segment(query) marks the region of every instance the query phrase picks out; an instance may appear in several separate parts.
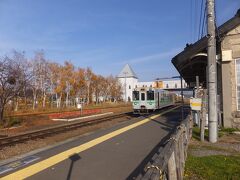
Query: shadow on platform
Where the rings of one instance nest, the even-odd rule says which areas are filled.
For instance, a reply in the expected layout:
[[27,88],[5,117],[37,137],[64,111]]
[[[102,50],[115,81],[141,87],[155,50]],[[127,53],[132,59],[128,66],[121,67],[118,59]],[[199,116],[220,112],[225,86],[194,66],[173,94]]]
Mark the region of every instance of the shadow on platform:
[[[131,173],[128,177],[127,180],[131,180],[135,179],[140,175],[144,175],[144,169],[148,163],[148,162],[152,163],[153,162],[152,157],[153,159],[154,154],[159,153],[157,154],[162,153],[158,150],[162,147],[164,147],[167,141],[175,130],[177,126],[181,123],[181,108],[178,108],[174,110],[163,115],[161,115],[161,119],[160,120],[152,119],[152,122],[154,122],[160,125],[162,129],[169,132],[165,137],[161,139],[161,140],[151,151],[141,162]],[[186,110],[184,112],[184,119],[186,118],[190,111]],[[162,110],[158,110],[160,111],[155,113],[161,113]]]
[[70,167],[68,172],[67,179],[67,180],[71,180],[72,168],[73,170],[74,163],[80,159],[82,158],[77,154],[74,154],[69,157],[69,158],[71,161]]

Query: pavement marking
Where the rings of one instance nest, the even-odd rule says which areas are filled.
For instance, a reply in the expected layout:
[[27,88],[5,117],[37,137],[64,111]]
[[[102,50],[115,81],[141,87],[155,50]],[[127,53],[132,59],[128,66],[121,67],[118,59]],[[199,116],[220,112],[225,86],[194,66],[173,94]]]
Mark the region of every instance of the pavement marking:
[[56,165],[56,164],[69,158],[71,155],[79,153],[84,151],[101,143],[110,139],[127,131],[137,127],[146,123],[162,115],[172,111],[180,107],[178,106],[177,106],[161,113],[144,119],[138,122],[122,128],[97,138],[85,143],[78,146],[65,151],[46,159],[41,161],[37,163],[8,175],[4,177],[0,178],[2,180],[19,180],[24,179],[42,171],[52,166]]
[[23,159],[12,162],[9,163],[2,166],[0,166],[0,174],[1,174],[17,169],[17,168],[25,166],[30,163],[39,159],[40,159],[40,157],[34,156],[30,156],[23,158]]
[[95,117],[103,116],[106,115],[113,114],[113,112],[109,112],[105,113],[99,114],[94,115],[81,117],[69,119],[51,119],[54,121],[72,121],[84,119]]

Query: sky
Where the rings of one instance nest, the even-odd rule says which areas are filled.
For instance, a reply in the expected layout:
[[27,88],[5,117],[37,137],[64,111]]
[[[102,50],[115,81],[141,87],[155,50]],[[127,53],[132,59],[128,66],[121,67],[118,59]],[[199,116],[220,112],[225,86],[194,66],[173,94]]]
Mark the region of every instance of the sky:
[[[149,81],[159,78],[177,76],[177,72],[171,63],[171,59],[183,50],[187,43],[194,43],[198,38],[198,27],[201,3],[201,0],[170,0],[166,1],[160,0],[0,0],[0,56],[6,55],[11,53],[13,49],[25,52],[28,58],[32,58],[36,51],[43,50],[47,59],[62,64],[66,60],[71,61],[75,66],[84,68],[89,67],[97,74],[105,76],[112,74],[116,76],[127,62],[134,70],[141,81]],[[216,6],[217,24],[220,25],[235,15],[240,6],[240,0],[216,0]]]

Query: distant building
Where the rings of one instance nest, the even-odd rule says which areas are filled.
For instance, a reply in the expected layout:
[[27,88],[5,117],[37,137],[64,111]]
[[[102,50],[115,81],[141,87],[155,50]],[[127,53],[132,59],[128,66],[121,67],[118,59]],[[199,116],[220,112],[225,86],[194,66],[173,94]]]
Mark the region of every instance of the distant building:
[[[158,85],[155,83],[157,83],[156,81],[142,82],[138,82],[138,78],[136,74],[130,66],[129,64],[126,64],[121,71],[117,77],[122,86],[122,99],[125,101],[132,101],[132,92],[134,88],[139,87],[157,87],[164,89],[180,89],[181,87],[181,83],[180,79],[168,79],[158,80]],[[186,82],[183,79],[183,88],[186,88],[187,86]]]
[[[181,87],[181,80],[179,79],[163,79],[162,81],[163,85],[162,85],[163,87],[161,88],[166,89],[180,89]],[[183,88],[186,88],[187,87],[187,83],[183,80]]]
[[135,73],[132,69],[128,64],[126,64],[117,77],[122,85],[123,95],[123,97],[122,97],[124,101],[132,101],[132,92],[135,86],[136,84],[137,86],[138,79],[137,75]]

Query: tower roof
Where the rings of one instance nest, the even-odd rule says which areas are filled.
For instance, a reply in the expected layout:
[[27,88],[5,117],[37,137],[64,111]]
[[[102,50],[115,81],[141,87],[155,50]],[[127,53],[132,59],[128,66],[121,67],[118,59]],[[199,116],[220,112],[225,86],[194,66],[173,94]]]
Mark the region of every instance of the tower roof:
[[117,77],[120,78],[128,78],[133,77],[137,79],[138,79],[137,75],[135,73],[132,69],[129,64],[126,64]]

